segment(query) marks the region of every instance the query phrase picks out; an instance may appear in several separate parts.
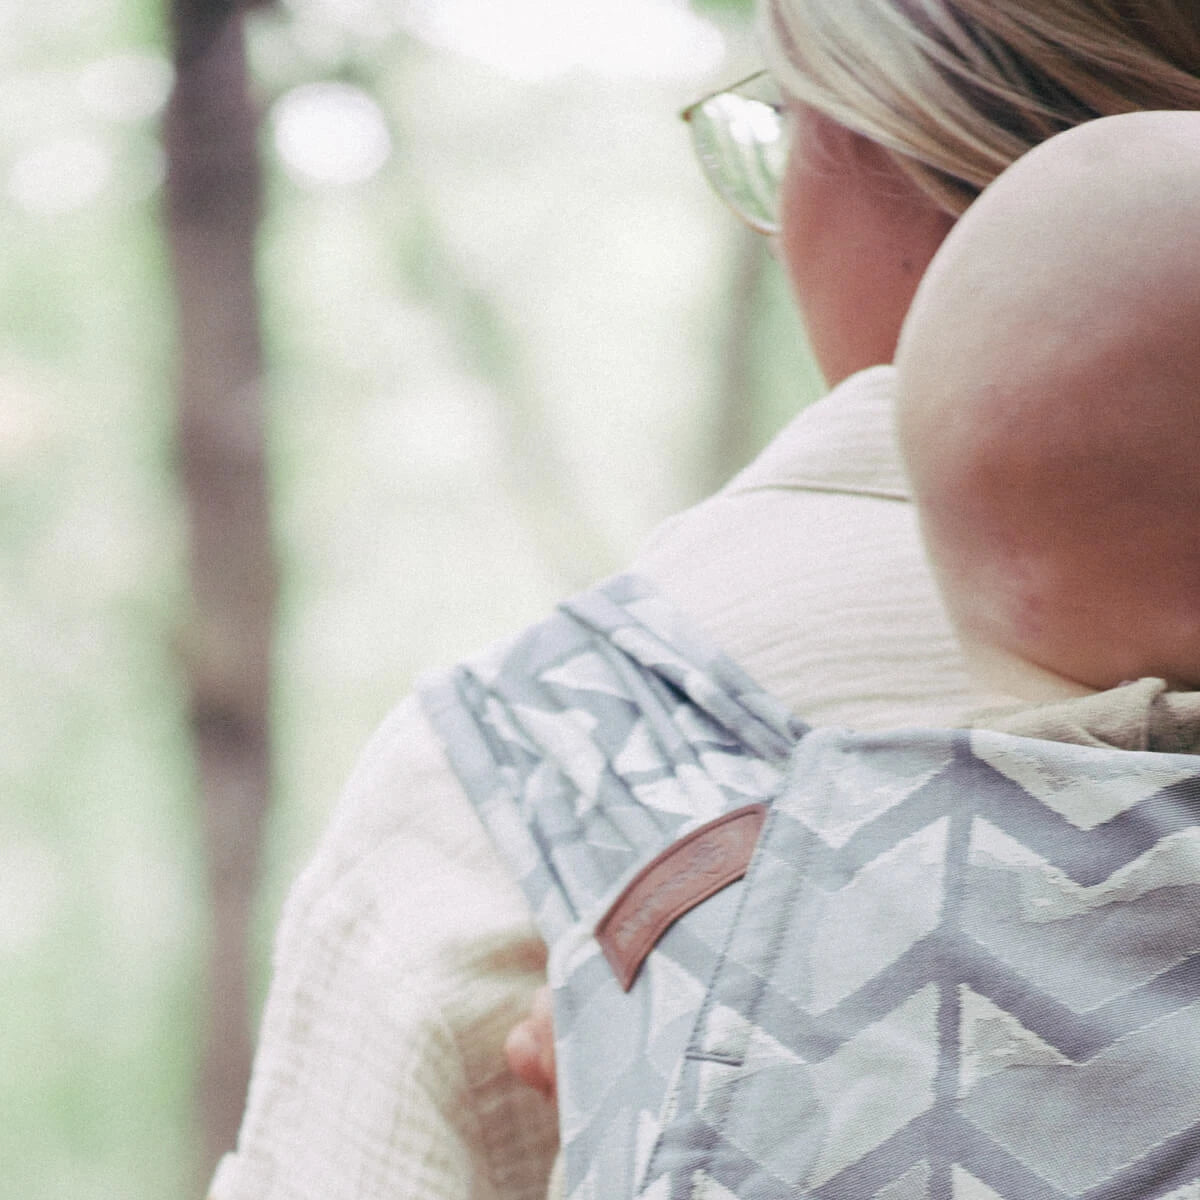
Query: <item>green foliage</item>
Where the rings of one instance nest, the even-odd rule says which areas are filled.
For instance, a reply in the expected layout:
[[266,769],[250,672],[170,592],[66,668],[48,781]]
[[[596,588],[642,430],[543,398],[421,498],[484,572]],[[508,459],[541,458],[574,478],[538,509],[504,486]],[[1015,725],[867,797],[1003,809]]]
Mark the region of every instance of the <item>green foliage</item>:
[[692,6],[699,12],[703,14],[744,20],[749,21],[753,14],[755,0],[692,0]]

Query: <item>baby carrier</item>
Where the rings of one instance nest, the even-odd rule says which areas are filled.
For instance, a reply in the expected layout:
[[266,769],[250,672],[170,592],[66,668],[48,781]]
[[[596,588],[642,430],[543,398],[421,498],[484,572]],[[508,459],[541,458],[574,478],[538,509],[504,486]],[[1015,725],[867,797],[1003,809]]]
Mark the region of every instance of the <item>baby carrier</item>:
[[1200,1199],[1200,762],[1197,757],[1074,746],[979,730],[912,730],[872,735],[804,726],[696,634],[643,582],[626,575],[584,594],[514,641],[425,685],[422,699],[460,780],[524,890],[550,950],[566,1189],[571,1200],[766,1200],[800,1196],[834,1200]]

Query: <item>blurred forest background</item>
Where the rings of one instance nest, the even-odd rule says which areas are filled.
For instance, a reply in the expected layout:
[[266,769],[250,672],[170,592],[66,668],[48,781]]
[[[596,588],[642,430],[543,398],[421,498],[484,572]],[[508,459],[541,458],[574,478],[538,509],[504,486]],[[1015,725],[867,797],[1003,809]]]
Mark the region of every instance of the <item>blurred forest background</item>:
[[277,0],[240,16],[223,0],[0,0],[0,1020],[0,1196],[23,1200],[145,1200],[201,1194],[215,1155],[232,1137],[281,899],[316,838],[360,745],[415,677],[537,617],[558,597],[622,565],[654,522],[714,489],[819,389],[777,266],[708,191],[692,159],[679,107],[757,68],[746,2],[724,0]]

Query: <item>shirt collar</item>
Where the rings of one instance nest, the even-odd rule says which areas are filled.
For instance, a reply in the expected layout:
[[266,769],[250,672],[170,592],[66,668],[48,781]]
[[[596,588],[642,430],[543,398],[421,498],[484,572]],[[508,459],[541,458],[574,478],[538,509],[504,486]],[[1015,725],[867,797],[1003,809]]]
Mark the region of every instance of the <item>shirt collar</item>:
[[896,442],[894,424],[896,372],[893,366],[879,366],[857,373],[794,418],[750,465],[735,477],[724,489],[728,494],[770,488],[844,492],[905,501],[911,496]]

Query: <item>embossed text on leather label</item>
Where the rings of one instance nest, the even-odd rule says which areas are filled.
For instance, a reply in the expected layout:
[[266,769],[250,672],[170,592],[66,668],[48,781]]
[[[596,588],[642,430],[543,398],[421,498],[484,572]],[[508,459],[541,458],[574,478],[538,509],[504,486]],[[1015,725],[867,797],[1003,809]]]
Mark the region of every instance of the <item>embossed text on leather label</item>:
[[764,804],[751,804],[702,825],[661,852],[632,879],[596,927],[596,937],[622,988],[628,992],[644,959],[668,927],[683,914],[745,874],[768,811]]

